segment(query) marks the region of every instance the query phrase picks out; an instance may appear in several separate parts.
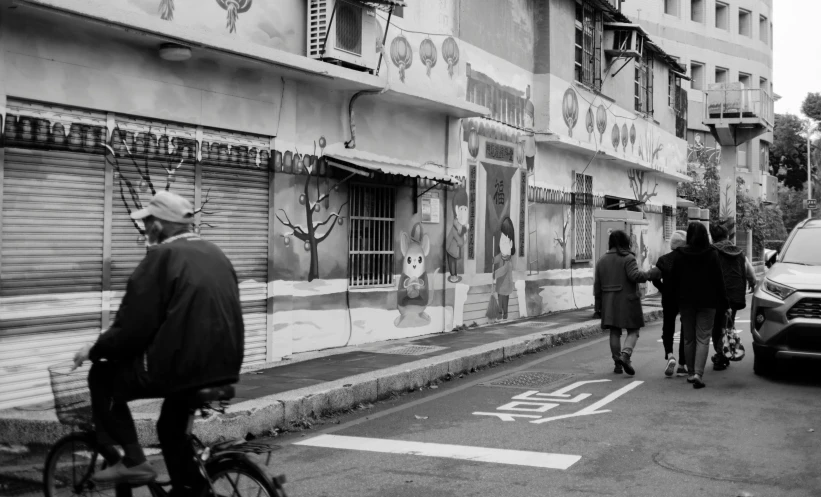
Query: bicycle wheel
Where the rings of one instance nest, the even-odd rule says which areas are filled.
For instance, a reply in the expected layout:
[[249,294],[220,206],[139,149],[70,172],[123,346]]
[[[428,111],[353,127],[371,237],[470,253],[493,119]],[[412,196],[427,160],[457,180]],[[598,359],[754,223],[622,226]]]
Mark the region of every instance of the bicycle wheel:
[[[217,462],[213,466],[208,468],[208,472],[214,492],[213,497],[285,497],[284,492],[273,485],[263,469],[244,457],[231,457]],[[210,495],[211,488],[205,488],[205,495]]]
[[92,434],[88,433],[74,433],[60,439],[52,448],[47,456],[43,475],[44,493],[46,497],[90,496],[115,497],[115,489],[113,485],[107,486],[102,486],[91,481],[91,477],[95,471],[105,468],[106,464],[103,458],[98,452],[96,443]]

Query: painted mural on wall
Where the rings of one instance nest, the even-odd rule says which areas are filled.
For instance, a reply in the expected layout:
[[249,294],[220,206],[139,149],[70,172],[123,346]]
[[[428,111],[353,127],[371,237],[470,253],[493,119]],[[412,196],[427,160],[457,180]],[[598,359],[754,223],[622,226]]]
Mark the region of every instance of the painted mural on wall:
[[639,203],[639,208],[645,211],[647,202],[652,198],[658,196],[658,181],[654,179],[655,183],[651,192],[649,183],[650,179],[647,172],[631,169],[628,173],[628,179],[636,201]]
[[[603,102],[595,95],[565,82],[551,75],[551,89],[550,100],[556,104],[550,106],[551,122],[562,122],[566,125],[560,130],[567,138],[592,145],[607,154],[641,163],[656,170],[672,173],[686,174],[687,148],[685,141],[662,129],[653,122],[636,116],[635,112],[621,108],[613,103]],[[574,132],[580,115],[584,111],[584,132]]]
[[485,239],[484,243],[485,251],[484,272],[489,273],[493,271],[497,249],[497,243],[503,220],[509,219],[511,206],[511,180],[517,169],[509,167],[482,162],[486,175],[486,186]]
[[421,223],[415,223],[409,233],[402,231],[400,241],[400,249],[402,256],[402,272],[399,278],[397,293],[397,309],[400,315],[394,320],[394,325],[398,328],[413,328],[427,326],[431,321],[431,317],[424,311],[433,303],[434,293],[432,286],[432,280],[439,271],[439,267],[435,269],[433,276],[429,278],[427,270],[427,258],[430,252],[430,239],[424,232]]
[[514,291],[514,278],[516,246],[515,228],[512,221],[509,217],[505,217],[500,222],[499,229],[493,237],[494,250],[492,276],[494,288],[488,308],[487,316],[490,322],[494,322],[508,319],[508,312],[511,295]]
[[470,227],[468,197],[467,193],[464,188],[457,189],[452,201],[452,214],[453,216],[452,225],[449,231],[446,246],[448,264],[448,268],[450,272],[448,279],[451,283],[458,283],[463,279],[459,275],[459,263],[462,261],[466,246],[468,232]]

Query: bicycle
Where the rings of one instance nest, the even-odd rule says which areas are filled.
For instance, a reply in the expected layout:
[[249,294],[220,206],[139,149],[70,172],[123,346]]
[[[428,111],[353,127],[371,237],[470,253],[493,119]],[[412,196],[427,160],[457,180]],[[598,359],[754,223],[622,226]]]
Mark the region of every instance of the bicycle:
[[[94,473],[108,466],[100,454],[91,417],[90,393],[87,386],[88,367],[72,371],[69,365],[56,365],[49,368],[56,413],[60,422],[79,429],[57,440],[47,455],[43,473],[44,495],[48,497],[101,495],[119,497],[130,497],[133,489],[145,487],[152,497],[167,497],[170,480],[132,486],[127,484],[116,485],[95,483],[91,478]],[[193,433],[193,421],[198,410],[205,417],[209,411],[224,412],[234,393],[233,385],[200,389],[191,396],[189,421],[186,435],[192,447],[198,469],[207,484],[203,486],[203,497],[287,497],[283,488],[285,476],[269,477],[264,468],[249,458],[250,454],[268,454],[265,467],[270,463],[271,453],[277,446],[260,442],[240,440],[222,443],[207,447]],[[219,407],[211,407],[216,402]]]

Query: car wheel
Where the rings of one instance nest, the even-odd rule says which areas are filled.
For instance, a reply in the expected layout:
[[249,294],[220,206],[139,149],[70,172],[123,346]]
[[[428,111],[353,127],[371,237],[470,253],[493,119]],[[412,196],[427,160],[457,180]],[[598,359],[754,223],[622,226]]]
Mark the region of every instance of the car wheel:
[[753,369],[755,374],[761,376],[770,374],[774,372],[776,360],[773,353],[765,349],[754,347],[754,356]]

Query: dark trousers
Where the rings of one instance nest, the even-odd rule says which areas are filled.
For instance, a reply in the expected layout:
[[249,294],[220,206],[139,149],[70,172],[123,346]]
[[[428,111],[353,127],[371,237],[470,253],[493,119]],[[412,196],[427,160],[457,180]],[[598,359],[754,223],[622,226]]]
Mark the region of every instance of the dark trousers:
[[458,258],[454,257],[449,254],[447,254],[448,269],[452,277],[458,277]]
[[719,356],[723,357],[723,331],[726,325],[726,312],[730,309],[731,317],[731,324],[734,324],[737,310],[724,308],[725,309],[717,309],[712,332],[712,338],[714,350]]
[[[665,360],[674,350],[674,337],[676,325],[676,318],[678,317],[679,311],[677,306],[669,305],[663,307],[663,316],[662,339],[664,350],[664,354]],[[680,364],[684,364],[685,359],[684,354],[684,346],[683,341],[680,336],[680,340],[678,352],[678,360]]]
[[500,313],[502,314],[502,319],[507,319],[508,315],[508,307],[509,303],[510,295],[506,295],[498,294],[498,301],[500,309]]
[[709,343],[715,318],[716,310],[712,308],[680,308],[682,319],[682,340],[684,344],[686,362],[689,374],[697,374],[702,377],[709,352]]
[[[98,443],[105,446],[137,444],[138,440],[135,425],[127,401],[161,397],[149,388],[144,379],[134,369],[132,365],[114,362],[99,362],[92,365],[89,375],[89,386],[91,394],[92,411]],[[157,427],[157,433],[166,464],[175,492],[179,494],[184,488],[194,489],[202,484],[194,458],[193,450],[187,438],[187,432],[190,415],[190,402],[185,394],[164,399]]]

